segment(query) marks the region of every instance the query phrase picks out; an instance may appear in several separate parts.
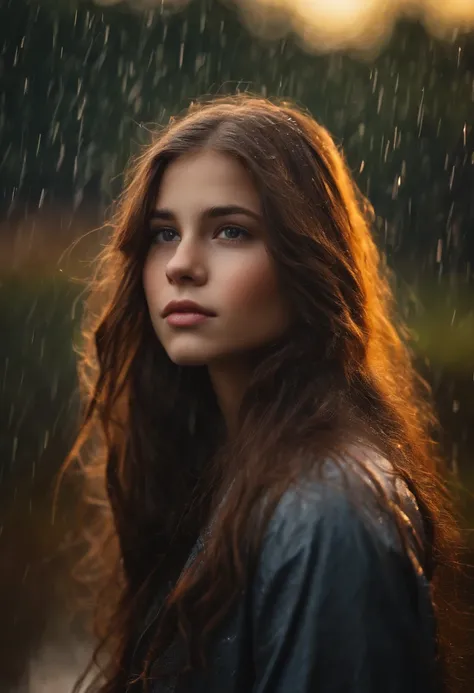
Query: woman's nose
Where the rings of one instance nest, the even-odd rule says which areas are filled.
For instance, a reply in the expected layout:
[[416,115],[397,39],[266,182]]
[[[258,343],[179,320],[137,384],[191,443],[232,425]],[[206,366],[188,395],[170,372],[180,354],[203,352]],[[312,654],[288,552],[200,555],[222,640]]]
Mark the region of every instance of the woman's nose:
[[169,281],[176,283],[191,280],[198,283],[205,281],[207,274],[205,259],[202,250],[198,247],[196,243],[188,243],[182,240],[177,246],[176,251],[167,263],[166,272]]

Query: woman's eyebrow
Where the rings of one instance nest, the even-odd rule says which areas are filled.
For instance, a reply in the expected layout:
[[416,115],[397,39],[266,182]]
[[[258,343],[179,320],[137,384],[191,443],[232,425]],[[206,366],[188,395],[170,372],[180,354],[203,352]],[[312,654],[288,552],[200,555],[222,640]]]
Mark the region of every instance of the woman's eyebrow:
[[[241,206],[235,205],[227,205],[225,206],[214,206],[204,211],[202,216],[205,216],[209,218],[214,218],[239,214],[248,216],[262,223],[262,218],[260,214]],[[150,215],[150,220],[163,220],[170,221],[175,219],[175,214],[170,210],[162,208],[155,208]]]

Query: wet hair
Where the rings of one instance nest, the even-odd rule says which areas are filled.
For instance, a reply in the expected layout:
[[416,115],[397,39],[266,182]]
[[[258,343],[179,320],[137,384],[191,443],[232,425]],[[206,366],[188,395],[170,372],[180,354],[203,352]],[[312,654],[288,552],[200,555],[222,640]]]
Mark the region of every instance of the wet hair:
[[[79,373],[84,393],[84,414],[77,439],[62,471],[76,467],[82,476],[86,511],[84,522],[90,547],[81,565],[87,575],[105,584],[97,601],[108,608],[98,615],[99,640],[90,668],[105,653],[101,678],[90,684],[103,693],[120,693],[126,689],[137,642],[143,642],[144,626],[154,598],[161,593],[165,598],[135,669],[136,681],[160,674],[159,657],[177,637],[185,644],[187,669],[206,665],[206,641],[229,610],[246,578],[246,567],[258,551],[264,529],[282,494],[302,475],[320,475],[326,459],[335,459],[343,471],[348,462],[363,469],[364,461],[346,452],[357,441],[384,455],[413,491],[424,517],[429,553],[425,568],[433,584],[434,602],[444,614],[440,567],[452,568],[459,537],[436,440],[438,425],[428,384],[414,368],[407,329],[397,313],[388,269],[371,233],[373,211],[352,180],[346,161],[328,131],[303,110],[285,101],[273,101],[244,94],[196,103],[160,131],[133,162],[111,223],[111,236],[98,261],[85,317]],[[148,222],[165,168],[177,158],[208,149],[238,159],[258,190],[268,231],[268,245],[282,291],[289,301],[294,319],[289,332],[262,349],[240,406],[236,438],[226,439],[222,417],[205,366],[181,367],[172,362],[152,329],[141,274],[150,245]],[[201,558],[177,579],[192,545],[211,517],[219,516]],[[388,503],[380,484],[376,485],[381,503]]]

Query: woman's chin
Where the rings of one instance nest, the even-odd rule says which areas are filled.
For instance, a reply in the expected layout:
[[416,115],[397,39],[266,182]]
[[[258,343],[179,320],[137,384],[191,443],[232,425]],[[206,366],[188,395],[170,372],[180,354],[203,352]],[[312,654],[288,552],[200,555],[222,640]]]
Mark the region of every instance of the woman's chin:
[[212,360],[209,355],[208,355],[191,350],[187,351],[183,351],[171,353],[168,353],[170,360],[174,363],[179,366],[207,366],[210,360]]

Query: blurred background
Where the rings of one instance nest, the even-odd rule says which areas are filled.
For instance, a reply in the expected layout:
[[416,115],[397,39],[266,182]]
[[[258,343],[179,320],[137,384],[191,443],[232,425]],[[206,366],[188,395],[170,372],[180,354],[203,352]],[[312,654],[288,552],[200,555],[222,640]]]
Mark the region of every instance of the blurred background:
[[[431,383],[443,429],[441,446],[457,480],[456,493],[471,554],[474,548],[469,530],[474,526],[474,471],[472,460],[474,433],[474,7],[472,0],[190,0],[129,2],[70,0],[4,0],[0,5],[0,614],[0,691],[68,692],[90,648],[71,596],[72,553],[67,547],[73,522],[66,490],[56,517],[52,516],[52,483],[76,429],[78,412],[73,345],[81,316],[83,281],[91,271],[90,262],[102,245],[105,232],[99,230],[120,187],[127,158],[150,139],[150,131],[199,96],[248,90],[265,96],[283,95],[310,109],[343,147],[358,184],[376,208],[376,239],[395,275],[394,287],[401,311],[412,328],[417,366]],[[474,590],[467,596],[474,606]]]

